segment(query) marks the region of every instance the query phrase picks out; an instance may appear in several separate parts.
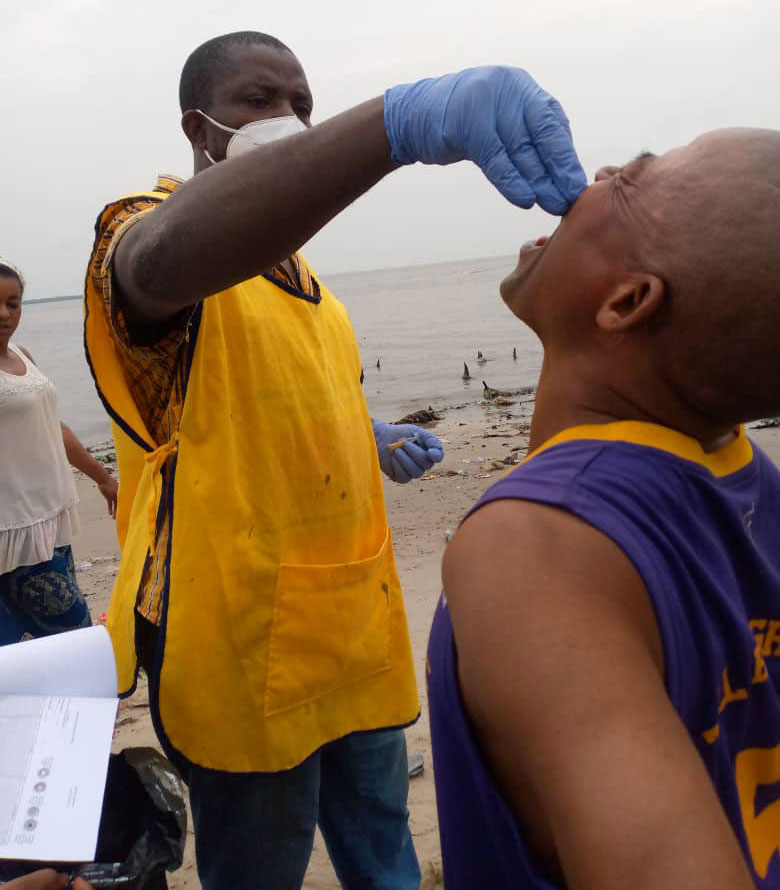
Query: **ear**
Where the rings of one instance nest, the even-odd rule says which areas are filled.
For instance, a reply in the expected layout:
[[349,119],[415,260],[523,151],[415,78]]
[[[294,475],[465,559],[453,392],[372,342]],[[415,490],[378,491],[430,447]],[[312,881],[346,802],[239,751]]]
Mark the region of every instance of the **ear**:
[[644,323],[659,311],[666,299],[666,289],[663,280],[651,273],[647,273],[629,280],[621,282],[602,302],[595,316],[597,327],[606,333],[613,333],[625,331],[640,324]]
[[207,148],[207,134],[205,118],[195,110],[190,109],[182,113],[181,124],[182,130],[193,147],[202,151]]

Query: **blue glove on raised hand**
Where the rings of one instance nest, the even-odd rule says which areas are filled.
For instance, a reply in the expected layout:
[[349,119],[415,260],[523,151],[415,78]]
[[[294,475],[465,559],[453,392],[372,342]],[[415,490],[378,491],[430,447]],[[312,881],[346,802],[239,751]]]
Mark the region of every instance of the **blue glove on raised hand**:
[[[433,433],[416,425],[400,424],[390,424],[372,419],[372,423],[381,470],[394,482],[405,483],[421,476],[435,464],[443,459],[443,446]],[[395,445],[399,447],[390,448]]]
[[424,163],[445,165],[464,160],[474,161],[494,186],[513,204],[529,209],[536,201],[546,211],[559,215],[564,213],[586,187],[587,179],[575,152],[568,120],[557,100],[542,89],[525,70],[508,67],[482,67],[389,88],[384,95],[384,120],[393,160],[400,164]]

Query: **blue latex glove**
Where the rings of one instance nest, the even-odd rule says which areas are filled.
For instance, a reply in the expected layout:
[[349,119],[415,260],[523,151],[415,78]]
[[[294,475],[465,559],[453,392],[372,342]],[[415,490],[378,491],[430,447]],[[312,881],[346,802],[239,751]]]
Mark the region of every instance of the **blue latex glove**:
[[549,213],[562,215],[586,187],[587,180],[574,149],[568,120],[557,100],[543,90],[525,70],[507,67],[481,67],[389,88],[384,95],[384,120],[393,160],[399,164],[423,163],[444,165],[467,159],[476,163],[494,186],[513,204],[529,209],[536,202]]
[[[390,424],[375,420],[371,420],[381,469],[391,480],[403,484],[421,476],[435,464],[443,459],[443,447],[437,437],[429,431],[415,425],[401,424]],[[392,450],[389,446],[406,439],[401,447]]]

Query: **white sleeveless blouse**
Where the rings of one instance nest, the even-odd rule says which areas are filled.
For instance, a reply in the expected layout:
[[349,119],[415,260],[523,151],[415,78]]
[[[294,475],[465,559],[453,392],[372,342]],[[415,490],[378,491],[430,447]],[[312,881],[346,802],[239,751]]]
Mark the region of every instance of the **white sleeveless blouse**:
[[0,575],[21,566],[38,564],[52,558],[54,548],[70,543],[78,525],[75,481],[66,456],[58,412],[55,385],[11,343],[8,347],[24,361],[26,372],[19,376],[0,370]]

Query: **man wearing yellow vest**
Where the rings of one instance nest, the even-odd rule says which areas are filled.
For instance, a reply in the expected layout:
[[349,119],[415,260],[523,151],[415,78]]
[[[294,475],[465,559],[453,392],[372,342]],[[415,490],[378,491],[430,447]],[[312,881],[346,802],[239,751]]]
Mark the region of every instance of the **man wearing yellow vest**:
[[109,616],[122,692],[132,691],[139,662],[149,675],[151,709],[158,737],[189,783],[200,877],[204,888],[300,888],[318,822],[343,887],[409,890],[419,885],[419,871],[407,823],[407,767],[402,728],[416,720],[419,708],[406,619],[385,513],[379,468],[400,483],[418,476],[443,456],[437,439],[427,431],[371,421],[362,395],[360,358],[346,312],[309,268],[297,249],[344,207],[401,164],[473,159],[511,202],[563,214],[586,184],[559,104],[520,69],[483,68],[396,88],[317,127],[311,127],[312,97],[299,61],[283,43],[263,33],[241,32],[213,39],[191,53],[180,78],[181,124],[193,148],[195,176],[185,183],[164,175],[151,192],[133,194],[109,204],[100,215],[86,282],[85,343],[99,393],[112,419],[121,476],[117,522],[123,554]]

